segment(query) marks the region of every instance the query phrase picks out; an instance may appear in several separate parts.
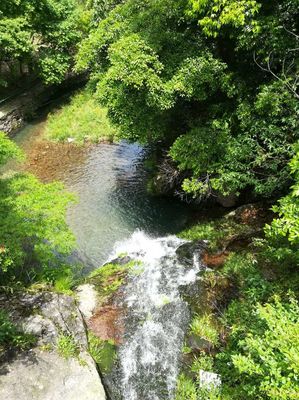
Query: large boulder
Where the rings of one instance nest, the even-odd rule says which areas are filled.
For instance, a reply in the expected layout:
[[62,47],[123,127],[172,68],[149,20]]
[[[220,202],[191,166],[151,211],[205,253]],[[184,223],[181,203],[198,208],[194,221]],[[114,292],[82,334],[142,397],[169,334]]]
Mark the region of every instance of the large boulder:
[[[88,352],[88,345],[84,322],[80,312],[77,307],[75,299],[70,296],[49,292],[36,294],[24,294],[7,299],[0,298],[1,305],[10,315],[11,319],[27,333],[31,333],[37,337],[36,345],[31,350],[10,352],[3,357],[0,367],[0,399],[21,400],[106,400],[105,392],[95,364]],[[63,358],[58,351],[58,339],[63,335],[73,338],[78,349],[78,353],[76,357]]]

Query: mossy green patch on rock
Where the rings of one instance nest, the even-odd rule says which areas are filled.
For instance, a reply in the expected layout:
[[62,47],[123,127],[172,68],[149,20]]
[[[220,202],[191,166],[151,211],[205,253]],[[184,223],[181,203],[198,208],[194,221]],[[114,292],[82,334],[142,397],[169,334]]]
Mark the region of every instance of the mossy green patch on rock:
[[[118,259],[118,263],[113,262],[106,264],[92,272],[87,279],[88,282],[93,284],[100,296],[104,298],[108,298],[119,289],[122,285],[129,271],[136,274],[140,274],[141,262],[137,260],[132,260],[128,262],[122,264],[122,259]],[[126,260],[126,257],[122,258]]]
[[250,234],[252,232],[252,228],[247,225],[235,222],[234,220],[226,218],[221,218],[219,219],[213,220],[199,223],[179,233],[179,237],[192,241],[197,240],[207,240],[209,243],[209,248],[211,251],[215,251],[224,249],[231,239],[232,241],[238,235]]
[[106,373],[110,372],[113,366],[114,362],[116,358],[116,346],[113,340],[109,339],[110,340],[103,340],[94,335],[93,333],[89,332],[88,334],[89,352],[92,357],[102,372]]
[[78,358],[80,353],[80,348],[74,337],[72,335],[60,334],[60,335],[57,339],[57,348],[58,354],[62,357],[66,359],[73,358]]

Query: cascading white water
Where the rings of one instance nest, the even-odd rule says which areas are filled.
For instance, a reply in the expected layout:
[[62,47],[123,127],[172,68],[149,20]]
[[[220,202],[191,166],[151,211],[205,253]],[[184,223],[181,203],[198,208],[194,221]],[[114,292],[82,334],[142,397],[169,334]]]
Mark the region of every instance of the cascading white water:
[[176,251],[185,241],[174,236],[170,236],[162,238],[151,238],[139,230],[133,234],[131,238],[117,245],[115,249],[116,254],[125,253],[131,258],[139,261],[130,273],[127,286],[125,288],[124,301],[128,311],[125,321],[125,332],[124,341],[119,351],[122,399],[127,400],[164,400],[173,398],[179,366],[179,358],[184,339],[184,335],[189,319],[188,304],[181,298],[179,288],[196,281],[196,277],[201,265],[198,257],[194,256],[193,266],[180,264]]

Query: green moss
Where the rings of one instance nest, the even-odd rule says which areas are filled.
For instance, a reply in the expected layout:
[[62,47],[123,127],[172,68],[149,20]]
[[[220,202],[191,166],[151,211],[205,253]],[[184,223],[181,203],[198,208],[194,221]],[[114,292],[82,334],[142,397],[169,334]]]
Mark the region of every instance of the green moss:
[[108,141],[112,142],[116,137],[117,132],[115,128],[111,126],[107,116],[107,110],[99,106],[99,105],[88,90],[84,90],[72,98],[69,105],[63,107],[63,109],[57,111],[49,116],[46,127],[46,136],[50,139],[56,141],[66,141],[70,138],[74,139],[74,143],[82,144],[86,142],[93,143],[97,143],[101,141]]
[[91,333],[88,334],[89,349],[89,353],[93,358],[95,362],[99,365],[101,371],[105,373],[111,371],[114,362],[116,357],[116,346],[113,340],[102,340]]
[[205,314],[201,316],[197,315],[196,314],[193,318],[190,325],[190,333],[208,342],[213,346],[217,346],[219,341],[219,335],[217,327],[215,326],[215,322],[213,316],[209,314]]

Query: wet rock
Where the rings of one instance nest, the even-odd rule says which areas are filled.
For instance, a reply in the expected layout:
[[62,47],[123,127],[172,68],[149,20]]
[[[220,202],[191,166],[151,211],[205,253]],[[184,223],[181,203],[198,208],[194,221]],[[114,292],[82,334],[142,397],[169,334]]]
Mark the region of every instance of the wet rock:
[[205,251],[202,257],[203,262],[207,267],[212,268],[216,268],[222,266],[226,260],[229,254],[230,253],[226,251],[215,254],[210,254],[209,252]]
[[195,335],[191,335],[187,337],[187,342],[188,346],[193,350],[191,351],[200,352],[198,351],[202,352],[204,351],[209,352],[211,348],[211,343],[208,341]]
[[194,262],[194,257],[200,257],[201,254],[203,250],[207,247],[207,243],[204,241],[197,241],[195,242],[190,242],[184,243],[177,248],[176,253],[179,262],[184,265],[188,265],[193,266]]
[[[15,352],[7,354],[0,366],[0,398],[14,400],[98,400],[105,400],[106,396],[94,362],[87,350],[88,346],[85,328],[83,320],[74,298],[60,294],[47,292],[35,294],[24,294],[7,299],[1,298],[1,305],[10,315],[14,323],[22,327],[24,331],[35,335],[37,339],[36,346],[28,351]],[[64,359],[57,352],[57,341],[60,335],[71,336],[80,350],[77,358]]]
[[222,195],[221,193],[217,192],[216,195],[216,199],[217,203],[221,205],[222,207],[229,208],[236,206],[238,198],[236,195],[237,194],[232,193],[227,195]]
[[[122,256],[118,257],[109,262],[108,264],[112,264],[125,265],[129,263],[132,259],[131,257],[127,256]],[[105,263],[104,266],[106,265]]]
[[107,306],[98,307],[95,311],[92,317],[87,321],[87,325],[90,331],[96,336],[103,340],[112,340],[117,344],[121,343],[121,339],[123,334],[124,327],[122,326],[121,321],[122,310],[118,306],[114,305],[105,305]]

